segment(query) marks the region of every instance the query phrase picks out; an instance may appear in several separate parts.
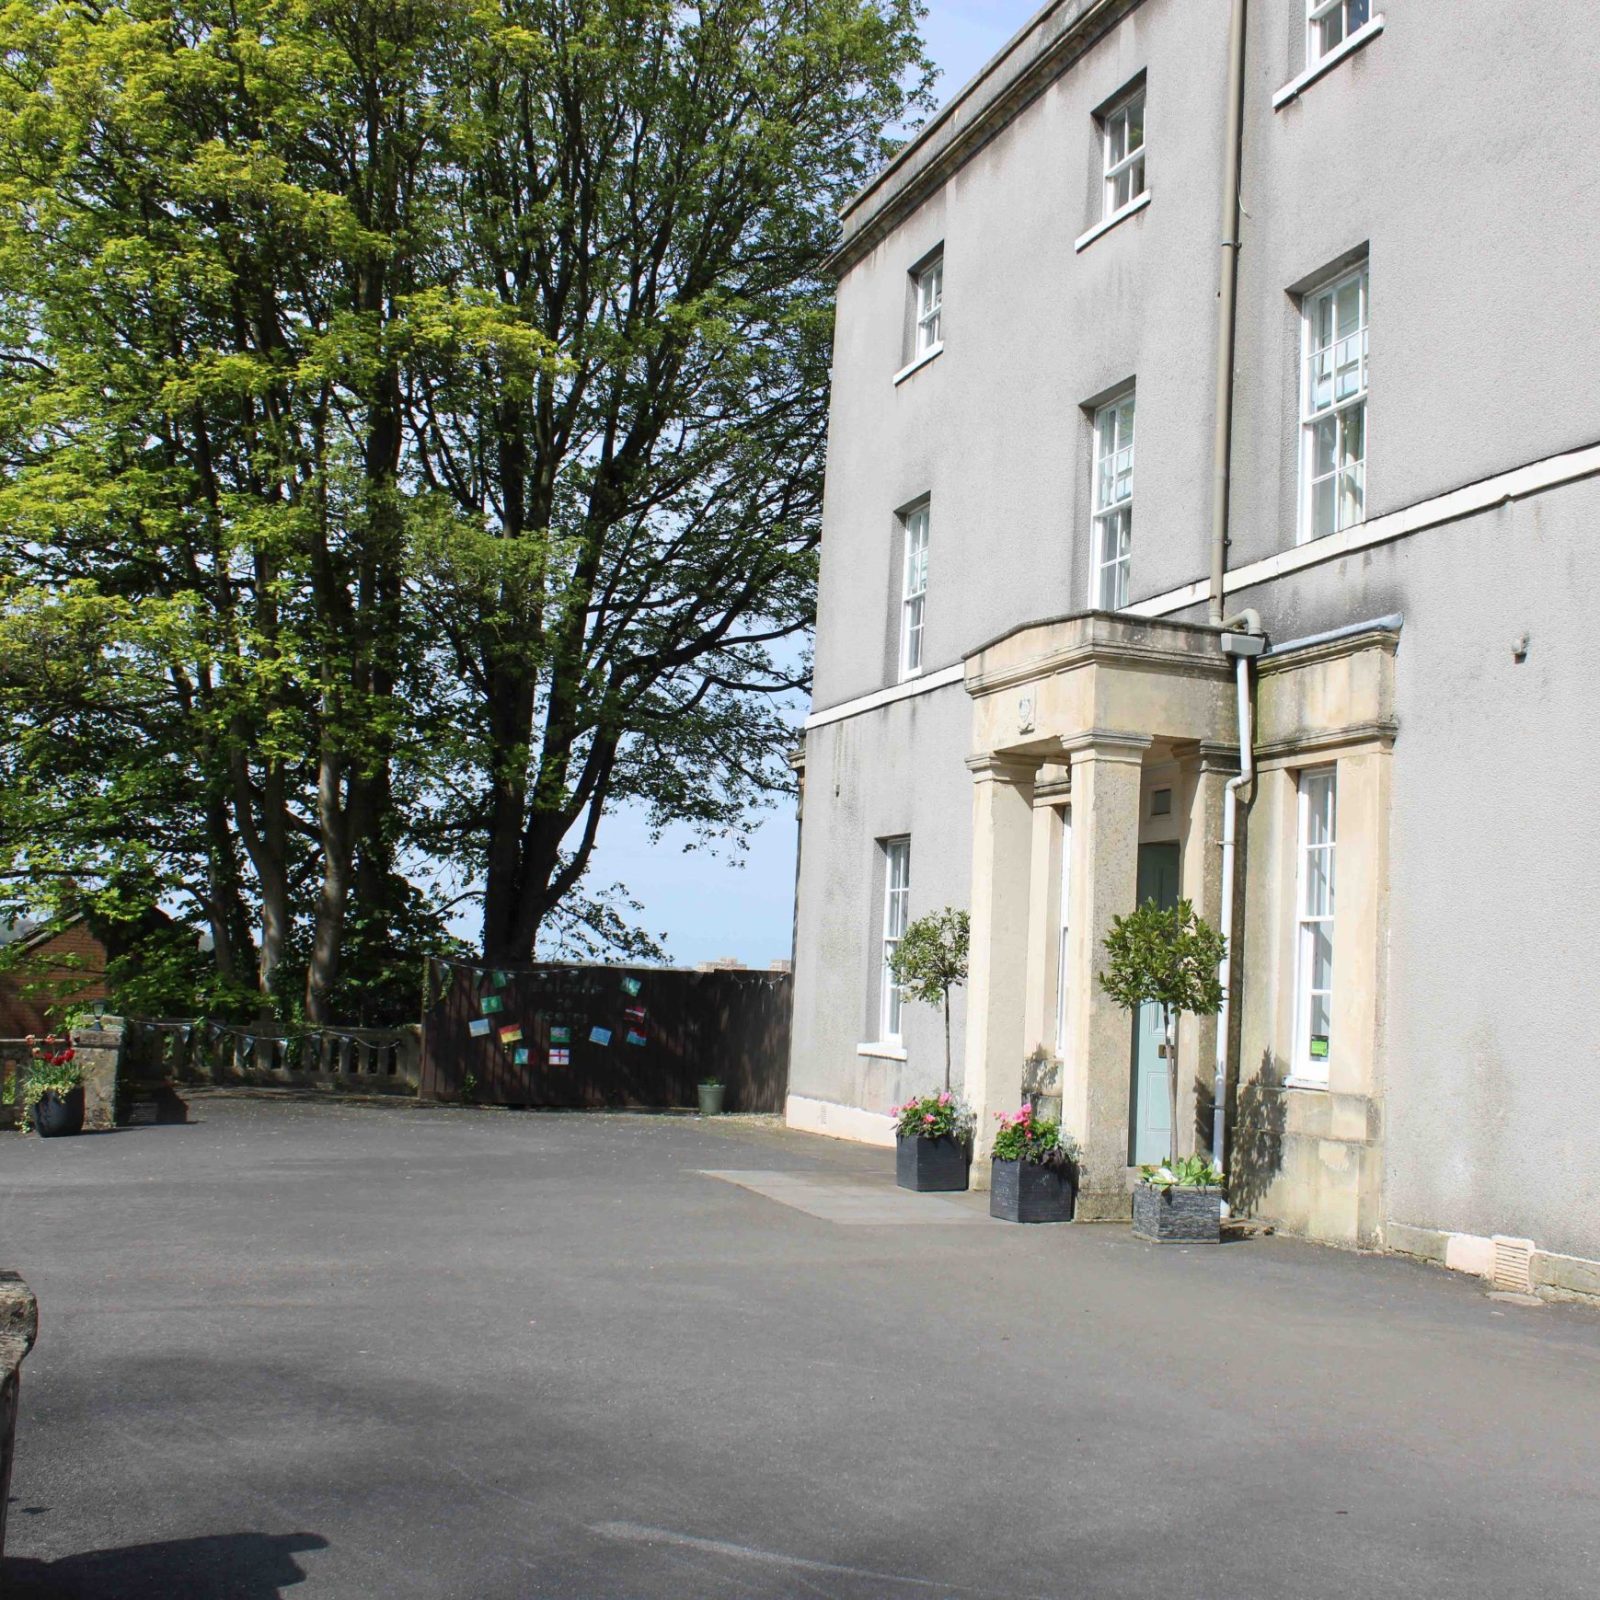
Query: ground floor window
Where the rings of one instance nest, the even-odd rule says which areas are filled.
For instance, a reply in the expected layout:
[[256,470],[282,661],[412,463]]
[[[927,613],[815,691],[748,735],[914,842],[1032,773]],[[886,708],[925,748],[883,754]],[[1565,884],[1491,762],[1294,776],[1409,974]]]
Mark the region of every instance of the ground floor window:
[[882,923],[882,963],[880,983],[880,1041],[899,1043],[901,1036],[903,993],[892,972],[892,958],[908,925],[910,841],[908,837],[886,839],[882,844],[885,889]]
[[1295,1078],[1326,1084],[1332,1055],[1332,1018],[1337,787],[1334,767],[1307,770],[1300,775],[1298,801],[1299,822],[1298,831]]

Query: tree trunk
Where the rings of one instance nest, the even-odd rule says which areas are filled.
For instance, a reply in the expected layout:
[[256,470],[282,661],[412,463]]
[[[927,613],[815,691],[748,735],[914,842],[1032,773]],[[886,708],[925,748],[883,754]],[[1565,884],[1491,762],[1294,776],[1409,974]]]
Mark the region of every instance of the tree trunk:
[[1163,1011],[1163,1024],[1166,1049],[1169,1084],[1169,1161],[1176,1162],[1178,1155],[1178,1107],[1179,1099],[1176,1036],[1173,1013],[1164,1006]]
[[950,999],[949,990],[945,989],[943,998],[946,1057],[946,1066],[944,1086],[946,1093],[950,1091],[951,1087],[952,1069],[950,1015]]

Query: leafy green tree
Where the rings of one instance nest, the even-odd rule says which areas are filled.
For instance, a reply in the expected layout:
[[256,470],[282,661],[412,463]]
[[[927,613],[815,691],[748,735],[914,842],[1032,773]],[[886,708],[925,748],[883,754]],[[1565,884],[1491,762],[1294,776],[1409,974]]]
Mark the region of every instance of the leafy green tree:
[[460,151],[460,229],[447,241],[407,389],[417,479],[446,498],[452,512],[418,548],[420,597],[441,652],[440,761],[475,781],[438,786],[423,835],[485,882],[483,949],[487,961],[526,959],[542,929],[607,931],[602,910],[580,896],[605,809],[624,801],[644,807],[653,825],[689,821],[708,839],[738,838],[752,807],[786,780],[792,726],[779,699],[806,678],[797,643],[812,619],[832,327],[832,292],[826,269],[839,207],[891,150],[884,130],[924,103],[929,74],[916,33],[916,0],[724,0],[678,7],[655,0],[508,0],[451,77],[470,113]]
[[926,1004],[941,1006],[943,1011],[946,1059],[944,1089],[950,1091],[952,1071],[950,991],[966,981],[970,938],[970,914],[949,907],[910,922],[890,959],[891,975],[909,997]]
[[602,815],[622,802],[737,842],[755,805],[780,781],[790,729],[780,701],[807,673],[798,641],[811,617],[832,309],[825,267],[838,206],[890,150],[885,131],[927,102],[915,0],[516,0],[486,9],[455,0],[8,0],[0,120],[0,694],[11,729],[0,755],[0,908],[59,910],[86,900],[110,917],[161,904],[209,939],[220,979],[315,1023],[388,988],[408,949],[440,938],[439,871],[483,884],[485,955],[525,959],[542,931],[626,946],[625,905],[585,886]]
[[1217,970],[1226,949],[1222,935],[1197,914],[1187,899],[1165,910],[1149,899],[1127,917],[1114,917],[1112,928],[1103,941],[1108,963],[1099,976],[1100,985],[1119,1005],[1135,1014],[1140,1005],[1152,1002],[1160,1007],[1169,1086],[1170,1135],[1169,1156],[1177,1160],[1178,1114],[1178,1069],[1176,1025],[1180,1015],[1211,1016],[1220,1012],[1223,997]]

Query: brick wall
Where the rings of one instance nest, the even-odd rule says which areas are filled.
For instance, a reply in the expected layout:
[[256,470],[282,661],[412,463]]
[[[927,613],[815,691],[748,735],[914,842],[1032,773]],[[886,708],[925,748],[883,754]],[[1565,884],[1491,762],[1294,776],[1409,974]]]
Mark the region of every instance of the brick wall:
[[0,974],[0,1037],[20,1037],[52,1031],[46,1009],[79,1005],[109,997],[103,979],[106,960],[106,951],[81,919],[42,939],[27,942],[19,965]]

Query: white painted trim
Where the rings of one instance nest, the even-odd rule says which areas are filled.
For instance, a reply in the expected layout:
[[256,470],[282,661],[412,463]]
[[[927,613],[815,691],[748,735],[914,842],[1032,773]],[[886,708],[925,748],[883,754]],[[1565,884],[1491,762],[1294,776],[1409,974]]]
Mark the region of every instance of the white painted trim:
[[[1459,520],[1512,501],[1600,473],[1600,444],[1531,463],[1282,551],[1226,573],[1226,593],[1232,593],[1439,525]],[[1126,614],[1151,618],[1165,616],[1206,601],[1210,589],[1207,580],[1201,579],[1126,607]]]
[[1074,241],[1074,252],[1079,252],[1123,221],[1147,207],[1151,199],[1151,191],[1147,186],[1141,193],[1115,212],[1092,227]]
[[1312,1079],[1290,1075],[1283,1080],[1283,1087],[1296,1090],[1320,1092],[1324,1093],[1329,1092],[1329,1085],[1327,1081]]
[[889,1042],[858,1043],[856,1052],[858,1056],[903,1062],[908,1059],[906,1050],[902,1047]]
[[1385,26],[1385,16],[1380,12],[1349,35],[1336,46],[1274,93],[1272,100],[1273,110],[1279,110],[1300,95],[1302,91],[1383,31]]
[[925,673],[918,678],[901,682],[811,714],[804,725],[805,731],[822,726],[917,695],[962,682],[964,675],[964,664],[959,662]]
[[943,340],[924,351],[896,373],[892,381],[895,386],[899,385],[915,372],[942,354],[944,347]]
[[793,1129],[888,1148],[895,1146],[895,1123],[890,1116],[832,1102],[791,1094],[786,1098],[785,1119],[787,1126]]
[[[1226,573],[1227,595],[1446,523],[1457,521],[1509,502],[1600,474],[1600,444],[1539,460],[1285,550]],[[808,731],[963,681],[965,664],[957,662],[905,683],[898,683],[811,714],[803,726]],[[1123,615],[1158,619],[1207,602],[1210,582],[1203,578],[1122,608]]]

